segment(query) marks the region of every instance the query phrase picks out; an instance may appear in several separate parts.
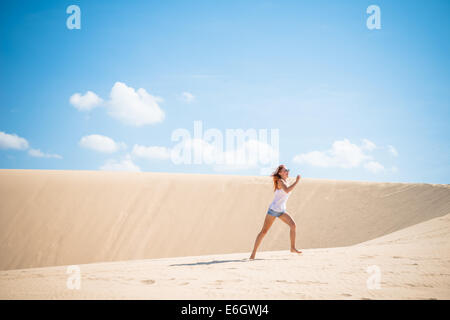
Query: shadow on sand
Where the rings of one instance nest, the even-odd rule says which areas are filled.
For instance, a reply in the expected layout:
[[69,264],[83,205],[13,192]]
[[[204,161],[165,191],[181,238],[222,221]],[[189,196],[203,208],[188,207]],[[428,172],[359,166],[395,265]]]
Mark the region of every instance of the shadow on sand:
[[254,260],[250,260],[247,258],[242,258],[244,259],[226,260],[215,260],[203,262],[190,263],[182,264],[173,264],[168,266],[188,266],[205,265],[216,264],[220,263],[239,262],[247,262],[259,260],[289,260],[287,259],[261,259],[255,258]]

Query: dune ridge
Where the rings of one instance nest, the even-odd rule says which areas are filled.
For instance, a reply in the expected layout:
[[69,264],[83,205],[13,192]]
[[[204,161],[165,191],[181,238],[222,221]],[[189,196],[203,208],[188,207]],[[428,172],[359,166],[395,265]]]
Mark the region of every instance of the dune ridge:
[[[19,269],[119,261],[219,254],[236,254],[250,252],[273,195],[270,177],[133,172],[0,169],[0,270]],[[450,186],[418,183],[384,183],[328,180],[303,178],[288,201],[288,211],[297,223],[297,247],[303,249],[316,249],[349,246],[368,241],[423,222],[446,215],[450,212]],[[276,251],[289,249],[289,228],[279,219],[274,224],[262,243],[259,251]]]

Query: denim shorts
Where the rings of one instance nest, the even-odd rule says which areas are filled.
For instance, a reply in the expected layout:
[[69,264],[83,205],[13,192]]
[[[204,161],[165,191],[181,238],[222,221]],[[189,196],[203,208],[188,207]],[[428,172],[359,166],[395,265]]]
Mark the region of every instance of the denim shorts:
[[268,212],[266,213],[268,214],[275,217],[279,217],[280,216],[284,213],[286,212],[278,212],[273,210],[269,208]]

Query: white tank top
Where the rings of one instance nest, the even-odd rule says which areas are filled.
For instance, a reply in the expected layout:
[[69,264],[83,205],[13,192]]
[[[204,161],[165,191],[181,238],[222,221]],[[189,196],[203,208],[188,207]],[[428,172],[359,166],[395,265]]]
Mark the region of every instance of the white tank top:
[[274,198],[272,202],[269,207],[271,209],[278,212],[282,212],[286,211],[286,203],[288,198],[291,193],[292,192],[287,193],[282,189],[277,189],[275,192]]

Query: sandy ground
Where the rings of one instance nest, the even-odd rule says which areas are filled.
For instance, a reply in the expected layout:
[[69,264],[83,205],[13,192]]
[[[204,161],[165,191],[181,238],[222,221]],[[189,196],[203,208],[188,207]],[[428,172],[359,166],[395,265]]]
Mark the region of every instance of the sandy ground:
[[[123,172],[45,170],[18,170],[0,169],[0,270],[131,260],[250,252],[255,239],[262,226],[269,205],[273,197],[272,183],[269,177],[248,177],[225,175],[176,174],[139,172],[135,173]],[[304,178],[289,197],[287,208],[297,225],[297,245],[301,248],[326,248],[353,245],[450,213],[450,187],[445,185],[340,181]],[[276,251],[289,249],[289,227],[277,219],[259,248],[262,251]]]
[[67,266],[4,271],[0,272],[0,299],[7,299],[283,299],[450,299],[450,215],[446,215],[361,244],[345,247],[325,249],[307,249],[300,255],[286,251],[259,252],[254,261],[248,260],[249,253],[184,257],[79,265],[81,278],[79,289],[68,289],[67,282],[72,275],[67,273]]
[[[288,211],[297,225],[297,248],[304,250],[302,256],[289,252],[289,228],[278,218],[263,240],[254,262],[248,260],[255,238],[261,227],[273,195],[272,183],[268,177],[247,177],[227,175],[211,175],[49,170],[12,170],[0,169],[0,299],[357,299],[450,299],[450,186],[419,183],[382,183],[312,179],[302,179],[288,201]],[[69,289],[66,282],[74,276],[66,272],[69,265],[78,265],[81,273],[81,289]]]

